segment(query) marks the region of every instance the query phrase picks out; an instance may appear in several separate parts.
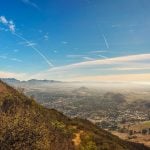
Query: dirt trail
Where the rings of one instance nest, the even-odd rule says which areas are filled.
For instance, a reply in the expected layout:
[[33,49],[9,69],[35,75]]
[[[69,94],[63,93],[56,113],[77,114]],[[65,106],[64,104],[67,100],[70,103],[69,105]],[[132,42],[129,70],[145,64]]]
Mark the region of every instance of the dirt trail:
[[71,141],[73,141],[75,146],[79,146],[81,142],[81,138],[80,137],[83,132],[82,130],[77,133],[75,133],[75,138]]

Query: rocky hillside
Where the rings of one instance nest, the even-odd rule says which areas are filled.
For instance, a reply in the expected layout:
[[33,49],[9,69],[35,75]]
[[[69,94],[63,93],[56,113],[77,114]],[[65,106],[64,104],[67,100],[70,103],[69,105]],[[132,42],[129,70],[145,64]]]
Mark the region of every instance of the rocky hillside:
[[150,149],[143,145],[132,143],[127,142],[120,139],[103,130],[100,129],[88,121],[79,119],[70,119],[55,110],[48,109],[43,107],[38,104],[32,99],[25,96],[21,93],[0,81],[0,150],[61,150],[146,150]]

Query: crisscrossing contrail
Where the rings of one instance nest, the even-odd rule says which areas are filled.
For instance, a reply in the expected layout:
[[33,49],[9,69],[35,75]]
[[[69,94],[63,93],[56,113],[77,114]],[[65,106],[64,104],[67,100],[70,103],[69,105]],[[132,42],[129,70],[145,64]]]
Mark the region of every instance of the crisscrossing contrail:
[[105,44],[107,48],[108,50],[109,48],[109,44],[107,40],[107,39],[103,33],[102,36],[104,40]]
[[[55,66],[49,61],[45,55],[41,53],[41,51],[36,48],[32,45],[28,45],[41,56],[50,67],[51,67]],[[30,44],[30,41],[29,41],[20,35],[15,32],[13,32],[13,36],[14,35],[17,37]]]
[[5,16],[0,16],[0,23],[1,23],[8,28],[10,32],[14,35],[27,43],[29,43],[29,45],[37,54],[41,56],[44,61],[51,67],[53,67],[54,66],[42,52],[31,44],[30,45],[31,42],[22,36],[17,33],[16,33],[15,29],[15,25],[13,21],[11,20],[7,20]]

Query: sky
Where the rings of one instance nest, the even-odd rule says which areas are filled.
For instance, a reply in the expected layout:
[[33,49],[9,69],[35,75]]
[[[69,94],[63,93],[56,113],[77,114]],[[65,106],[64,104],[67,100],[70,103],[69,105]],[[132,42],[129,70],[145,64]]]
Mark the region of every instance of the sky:
[[24,80],[35,78],[36,79],[46,79],[66,81],[131,81],[150,82],[150,0],[67,0],[0,0],[0,78],[6,77]]

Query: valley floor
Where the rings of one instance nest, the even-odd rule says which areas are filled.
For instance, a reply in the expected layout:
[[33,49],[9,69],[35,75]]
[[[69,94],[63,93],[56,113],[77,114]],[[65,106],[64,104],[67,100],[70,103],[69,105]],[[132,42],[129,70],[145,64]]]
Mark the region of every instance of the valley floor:
[[115,131],[110,132],[114,135],[115,135],[124,140],[126,140],[132,142],[141,143],[149,147],[150,147],[150,135],[135,134],[135,135],[128,137],[130,136],[126,133],[122,133]]

